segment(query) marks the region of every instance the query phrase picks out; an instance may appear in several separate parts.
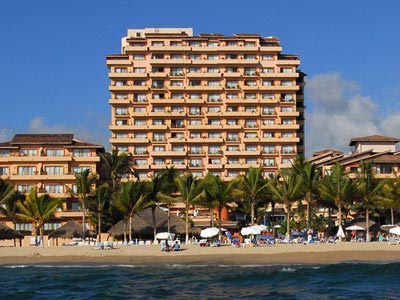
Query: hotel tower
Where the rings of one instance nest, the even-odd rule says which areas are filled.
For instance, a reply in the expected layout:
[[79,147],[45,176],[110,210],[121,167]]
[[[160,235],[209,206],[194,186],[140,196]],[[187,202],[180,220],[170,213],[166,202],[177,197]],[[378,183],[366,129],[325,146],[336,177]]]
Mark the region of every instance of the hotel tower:
[[111,124],[109,128],[112,134],[110,141],[113,147],[121,151],[128,151],[133,154],[135,171],[141,179],[149,178],[166,167],[172,166],[183,172],[189,172],[198,177],[211,173],[228,180],[246,172],[251,167],[262,167],[265,176],[275,175],[281,168],[289,167],[295,156],[304,152],[304,74],[299,69],[300,60],[297,55],[283,54],[279,39],[275,37],[263,37],[258,34],[236,34],[229,36],[218,34],[199,34],[194,37],[192,28],[147,28],[128,30],[127,36],[122,38],[121,54],[108,55],[106,59],[109,70],[110,86]]

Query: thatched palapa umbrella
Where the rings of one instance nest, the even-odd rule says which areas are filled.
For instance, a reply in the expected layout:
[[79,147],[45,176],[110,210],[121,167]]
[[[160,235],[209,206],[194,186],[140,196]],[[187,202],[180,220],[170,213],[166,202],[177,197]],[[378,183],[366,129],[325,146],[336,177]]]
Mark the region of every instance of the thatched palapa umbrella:
[[20,240],[20,247],[21,245],[21,241],[24,237],[23,234],[22,234],[7,226],[2,224],[0,224],[0,240],[9,240],[13,239],[14,241],[14,247],[15,245],[15,240],[18,239]]
[[[78,238],[82,238],[82,225],[74,221],[70,221],[61,227],[50,233],[49,232],[48,238],[55,238],[57,242],[56,242],[58,246],[58,238],[65,238],[69,239]],[[88,230],[86,230],[85,235],[85,237],[94,237],[95,235],[94,233]]]

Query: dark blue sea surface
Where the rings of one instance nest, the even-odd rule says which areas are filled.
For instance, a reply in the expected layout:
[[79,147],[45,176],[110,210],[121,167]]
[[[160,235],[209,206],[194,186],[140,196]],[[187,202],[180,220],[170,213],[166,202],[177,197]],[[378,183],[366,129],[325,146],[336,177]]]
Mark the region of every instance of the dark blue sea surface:
[[240,266],[182,265],[158,266],[91,265],[74,265],[0,266],[1,287],[0,299],[109,299],[257,299],[400,299],[400,263],[345,263],[313,266],[303,265]]

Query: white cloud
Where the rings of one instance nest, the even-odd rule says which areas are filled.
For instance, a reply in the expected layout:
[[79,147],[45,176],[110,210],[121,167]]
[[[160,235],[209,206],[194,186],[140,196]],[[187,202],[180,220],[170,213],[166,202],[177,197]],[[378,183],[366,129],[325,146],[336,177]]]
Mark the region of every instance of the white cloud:
[[357,84],[346,80],[339,74],[318,74],[308,80],[306,86],[306,101],[308,101],[306,113],[306,156],[310,156],[313,152],[325,149],[333,149],[345,152],[345,153],[350,151],[349,143],[352,138],[377,134],[398,137],[398,133],[396,129],[400,127],[400,112],[388,112],[385,118],[378,114],[381,107],[368,96],[361,95]]

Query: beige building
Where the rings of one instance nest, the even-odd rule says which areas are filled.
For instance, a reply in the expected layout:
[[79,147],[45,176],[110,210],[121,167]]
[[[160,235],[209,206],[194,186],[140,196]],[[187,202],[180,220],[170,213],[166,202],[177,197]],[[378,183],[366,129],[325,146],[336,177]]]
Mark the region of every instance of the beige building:
[[262,166],[265,176],[275,174],[280,168],[289,167],[297,153],[304,153],[304,74],[299,69],[300,61],[298,56],[283,54],[279,39],[272,37],[262,37],[257,34],[236,34],[229,36],[218,34],[200,34],[194,37],[192,28],[147,28],[128,30],[128,35],[122,39],[121,54],[107,55],[107,66],[109,70],[110,86],[111,124],[109,128],[112,135],[110,142],[115,149],[132,152],[136,171],[140,178],[149,178],[169,165],[183,172],[190,172],[199,177],[212,173],[226,179],[231,179],[251,168]]
[[[75,172],[79,172],[85,169],[89,169],[92,175],[98,175],[98,167],[100,160],[99,152],[104,152],[103,146],[87,143],[73,138],[73,134],[16,134],[11,141],[0,143],[0,178],[6,181],[15,184],[16,189],[23,193],[27,193],[35,186],[38,190],[39,194],[46,193],[53,197],[62,198],[62,209],[56,213],[56,217],[68,219],[75,218],[80,219],[82,215],[78,199],[72,196],[71,192],[76,191],[76,187]],[[17,230],[22,230],[17,225]]]

